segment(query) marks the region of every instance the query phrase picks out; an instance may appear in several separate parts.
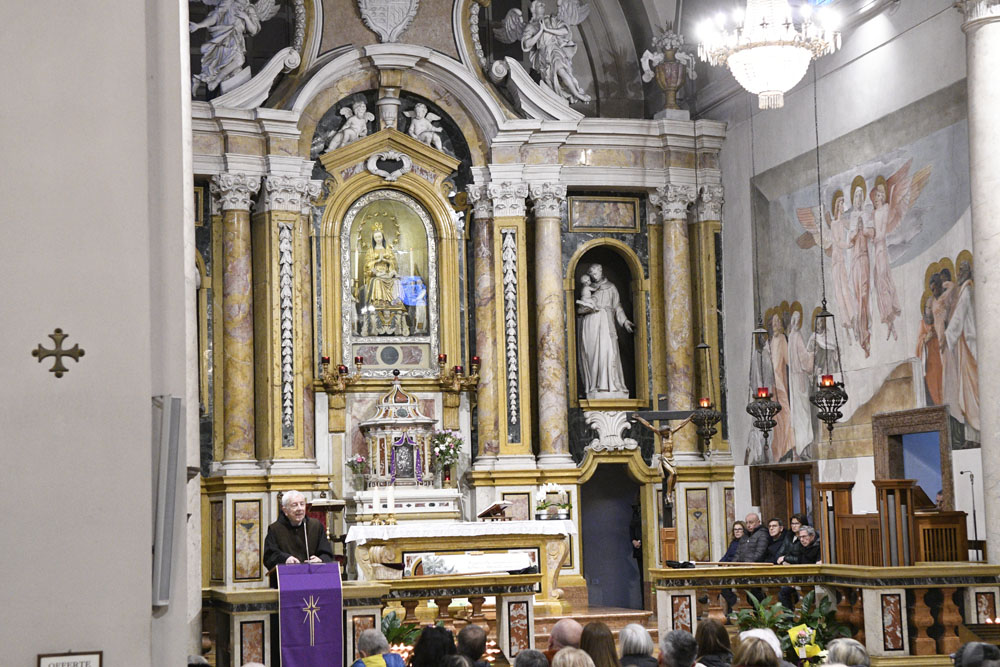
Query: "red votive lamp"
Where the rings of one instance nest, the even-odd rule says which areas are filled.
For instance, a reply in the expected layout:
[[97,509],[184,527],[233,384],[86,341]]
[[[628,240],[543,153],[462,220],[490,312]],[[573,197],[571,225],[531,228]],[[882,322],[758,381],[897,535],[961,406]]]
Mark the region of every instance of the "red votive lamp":
[[770,394],[768,387],[758,387],[756,391],[756,398],[768,398]]
[[325,365],[330,363],[330,357],[328,356],[324,356],[322,357],[321,358],[321,363]]
[[471,359],[471,364],[476,366],[481,365],[481,361],[479,356],[473,356]]
[[459,365],[455,365],[453,371],[454,369],[455,374],[460,375],[462,374],[464,370],[463,366]]
[[709,398],[705,397],[704,397],[699,400],[699,404],[701,408],[708,408],[711,406],[711,402]]
[[346,375],[348,371],[348,370],[346,366],[341,364],[342,365],[338,365],[338,372],[342,375]]
[[823,375],[821,379],[821,386],[826,387],[830,387],[834,386],[834,379],[833,375]]
[[442,353],[438,355],[438,363],[443,365],[447,363],[447,354]]

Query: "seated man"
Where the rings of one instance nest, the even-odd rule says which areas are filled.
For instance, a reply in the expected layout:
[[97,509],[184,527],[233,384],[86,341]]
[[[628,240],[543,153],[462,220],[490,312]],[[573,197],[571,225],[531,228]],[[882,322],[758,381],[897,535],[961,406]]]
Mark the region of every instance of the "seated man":
[[768,527],[769,539],[766,552],[766,558],[767,562],[776,564],[779,557],[783,556],[791,550],[792,543],[791,532],[785,529],[781,518],[772,518],[768,523]]
[[333,562],[334,553],[323,526],[318,520],[306,517],[306,500],[303,494],[295,490],[284,493],[282,500],[282,513],[275,522],[270,525],[265,539],[263,559],[265,568],[269,570],[280,564]]
[[361,658],[353,663],[352,667],[404,667],[404,661],[400,655],[389,652],[389,645],[381,630],[374,628],[363,630],[358,639],[356,649]]
[[566,647],[579,648],[580,640],[583,630],[583,626],[578,622],[570,618],[564,618],[557,622],[551,629],[548,645],[548,649],[544,652],[547,659],[551,662],[557,652],[561,649]]
[[486,633],[483,628],[477,625],[471,624],[465,627],[458,633],[457,642],[457,653],[466,656],[472,663],[476,667],[488,667],[487,661],[481,659],[486,650],[486,644],[487,638]]
[[514,667],[548,667],[550,663],[543,652],[531,649],[526,649],[519,652],[516,657],[514,663]]
[[[799,530],[799,540],[793,544],[788,554],[778,557],[777,564],[814,564],[820,562],[821,556],[821,550],[818,537],[814,528],[804,524]],[[786,586],[779,590],[779,600],[786,608],[793,609],[798,599],[798,595],[794,587]]]

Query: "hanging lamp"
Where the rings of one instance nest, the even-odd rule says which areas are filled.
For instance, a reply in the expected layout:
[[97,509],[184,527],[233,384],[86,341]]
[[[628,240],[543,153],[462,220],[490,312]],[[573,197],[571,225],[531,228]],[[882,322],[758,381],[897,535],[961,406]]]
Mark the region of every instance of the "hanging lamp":
[[710,346],[702,342],[696,346],[696,350],[704,353],[705,363],[704,367],[708,383],[708,396],[699,399],[699,407],[692,412],[692,420],[695,424],[697,432],[703,443],[702,454],[708,454],[711,450],[711,439],[719,431],[714,427],[722,420],[722,413],[715,408],[712,398],[715,394],[711,362]]

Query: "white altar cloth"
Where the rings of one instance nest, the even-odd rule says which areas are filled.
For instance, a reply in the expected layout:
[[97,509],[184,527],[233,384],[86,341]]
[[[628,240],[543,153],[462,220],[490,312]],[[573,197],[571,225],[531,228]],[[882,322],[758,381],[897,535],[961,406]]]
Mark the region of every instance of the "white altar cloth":
[[527,521],[490,521],[449,523],[408,521],[398,525],[354,525],[349,528],[345,541],[360,546],[371,540],[388,540],[427,537],[468,537],[490,535],[577,535],[578,531],[574,522],[570,520],[532,520]]

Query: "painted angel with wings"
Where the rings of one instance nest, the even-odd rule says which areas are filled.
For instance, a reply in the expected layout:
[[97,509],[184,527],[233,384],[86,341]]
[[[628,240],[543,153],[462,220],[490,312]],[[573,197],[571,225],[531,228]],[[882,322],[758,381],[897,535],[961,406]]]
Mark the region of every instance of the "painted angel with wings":
[[208,38],[201,48],[202,59],[201,72],[192,77],[192,95],[203,82],[209,91],[215,90],[218,86],[239,73],[243,68],[246,58],[246,34],[254,35],[259,32],[263,23],[275,16],[278,10],[278,0],[259,0],[255,3],[245,0],[201,0],[206,5],[214,7],[202,22],[189,22],[189,31],[193,33],[204,28],[208,29]]
[[526,23],[520,9],[511,9],[498,27],[494,28],[494,35],[503,43],[513,43],[519,40],[523,51],[528,52],[533,69],[539,73],[543,82],[569,102],[589,102],[591,98],[584,93],[572,70],[572,59],[578,47],[572,39],[571,28],[585,20],[589,14],[589,7],[576,0],[558,0],[557,14],[545,14],[546,7],[542,0],[535,0],[530,5],[531,19]]
[[[845,202],[843,190],[837,190],[833,196],[831,208],[833,215],[828,211],[822,212],[828,231],[822,235],[823,250],[831,259],[832,274],[835,297],[841,309],[841,324],[848,332],[852,332],[856,324],[857,316],[849,277],[850,273],[847,261],[847,251],[849,247],[847,220],[845,216]],[[820,223],[816,209],[810,208],[799,208],[796,213],[800,223],[806,231],[796,239],[800,248],[807,249],[820,244]]]
[[929,164],[910,177],[909,173],[912,162],[912,157],[887,180],[880,175],[876,179],[870,195],[873,205],[873,221],[875,234],[873,240],[874,262],[874,283],[880,320],[888,326],[887,339],[890,335],[895,339],[899,338],[893,322],[901,313],[897,291],[890,270],[890,261],[887,237],[900,227],[903,218],[928,181],[931,169]]

